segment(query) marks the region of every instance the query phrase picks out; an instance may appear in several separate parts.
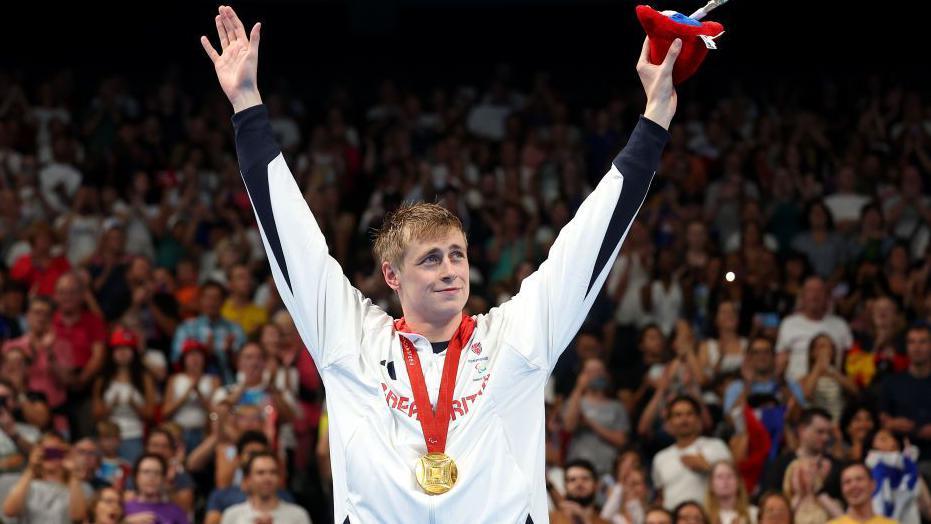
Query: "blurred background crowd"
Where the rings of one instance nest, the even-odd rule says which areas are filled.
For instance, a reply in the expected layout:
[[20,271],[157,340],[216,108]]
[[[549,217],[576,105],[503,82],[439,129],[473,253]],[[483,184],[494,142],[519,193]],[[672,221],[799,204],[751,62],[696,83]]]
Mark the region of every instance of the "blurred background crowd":
[[[868,503],[878,514],[913,524],[931,517],[931,402],[931,197],[931,104],[919,76],[874,73],[850,79],[814,74],[806,79],[772,74],[755,80],[726,79],[712,89],[684,86],[666,150],[648,196],[591,315],[556,367],[547,389],[547,482],[555,522],[820,523]],[[325,390],[291,319],[276,292],[234,155],[229,105],[213,83],[201,82],[167,60],[152,71],[93,75],[72,67],[21,64],[0,70],[0,520],[14,522],[241,522],[276,506],[275,522],[331,521]],[[574,74],[572,63],[540,69],[500,64],[480,68],[482,76],[458,77],[447,63],[441,81],[430,74],[365,76],[366,82],[316,81],[312,97],[278,69],[261,88],[282,150],[336,257],[356,288],[398,317],[399,305],[372,262],[371,229],[403,201],[436,201],[457,213],[468,231],[472,292],[467,311],[481,314],[517,293],[522,280],[539,266],[556,236],[609,166],[644,107],[633,69],[637,46],[628,47],[629,74],[605,90],[588,85],[602,79]]]

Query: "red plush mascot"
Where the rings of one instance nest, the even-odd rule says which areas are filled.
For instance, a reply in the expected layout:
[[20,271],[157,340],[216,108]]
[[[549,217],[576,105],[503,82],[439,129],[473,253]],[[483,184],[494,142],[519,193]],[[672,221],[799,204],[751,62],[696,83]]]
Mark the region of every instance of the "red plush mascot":
[[646,5],[637,6],[636,13],[649,38],[651,64],[661,64],[671,44],[677,38],[682,40],[682,49],[673,69],[673,81],[675,85],[680,83],[695,73],[706,56],[709,48],[715,48],[713,40],[724,32],[722,24],[715,22],[703,22],[699,21],[707,12],[726,1],[714,0],[690,16],[672,11],[659,12]]

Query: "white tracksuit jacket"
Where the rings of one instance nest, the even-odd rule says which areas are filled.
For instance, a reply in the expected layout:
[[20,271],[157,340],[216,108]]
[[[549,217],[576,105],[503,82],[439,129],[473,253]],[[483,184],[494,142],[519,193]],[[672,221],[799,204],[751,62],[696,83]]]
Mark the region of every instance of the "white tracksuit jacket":
[[554,243],[547,261],[522,283],[519,293],[506,303],[476,317],[476,327],[459,363],[446,451],[458,463],[459,479],[449,493],[429,496],[417,486],[413,466],[425,450],[423,433],[413,409],[413,398],[398,336],[411,338],[420,356],[432,403],[436,401],[445,352],[434,356],[430,342],[418,335],[397,333],[391,318],[353,287],[329,252],[323,236],[279,150],[264,105],[238,112],[233,118],[240,169],[253,206],[277,288],[319,370],[327,391],[335,523],[418,523],[519,524],[548,522],[544,472],[544,386],[559,355],[577,333],[607,276],[632,221],[645,198],[669,134],[660,126],[642,117],[624,150]]

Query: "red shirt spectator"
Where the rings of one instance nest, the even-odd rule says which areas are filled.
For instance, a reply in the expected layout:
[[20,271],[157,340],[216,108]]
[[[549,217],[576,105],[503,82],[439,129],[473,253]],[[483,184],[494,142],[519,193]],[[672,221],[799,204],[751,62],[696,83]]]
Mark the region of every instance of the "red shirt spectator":
[[72,358],[72,346],[67,340],[57,335],[52,328],[51,320],[53,308],[51,302],[40,297],[31,300],[27,314],[30,330],[21,337],[6,342],[2,348],[3,353],[13,350],[20,350],[29,360],[30,364],[26,372],[26,387],[30,390],[41,392],[45,394],[50,407],[56,408],[64,404],[67,397],[66,389],[70,381],[70,374],[73,367]]
[[70,264],[64,256],[51,254],[55,241],[53,232],[47,224],[40,222],[35,225],[29,235],[31,251],[17,258],[10,269],[10,277],[29,286],[31,293],[48,296],[53,293],[55,284],[58,278],[70,269]]
[[84,304],[84,298],[87,291],[86,287],[74,273],[65,273],[57,282],[55,292],[55,300],[58,306],[52,321],[54,330],[58,337],[70,342],[72,347],[72,364],[80,370],[77,379],[77,387],[82,387],[90,383],[102,365],[107,331],[103,319],[86,308]]
[[103,344],[106,337],[106,327],[102,318],[87,310],[83,310],[74,322],[65,321],[61,312],[56,312],[53,319],[54,328],[58,337],[71,342],[72,350],[72,360],[75,367],[82,368],[90,361],[93,354],[93,344],[98,343]]

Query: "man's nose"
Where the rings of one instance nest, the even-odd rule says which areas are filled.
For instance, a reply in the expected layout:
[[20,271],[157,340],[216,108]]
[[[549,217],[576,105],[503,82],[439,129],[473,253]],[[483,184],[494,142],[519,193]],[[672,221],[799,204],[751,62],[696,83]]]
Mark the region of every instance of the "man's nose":
[[449,257],[444,257],[441,266],[442,276],[441,278],[445,281],[452,281],[456,276],[452,269],[452,263]]

